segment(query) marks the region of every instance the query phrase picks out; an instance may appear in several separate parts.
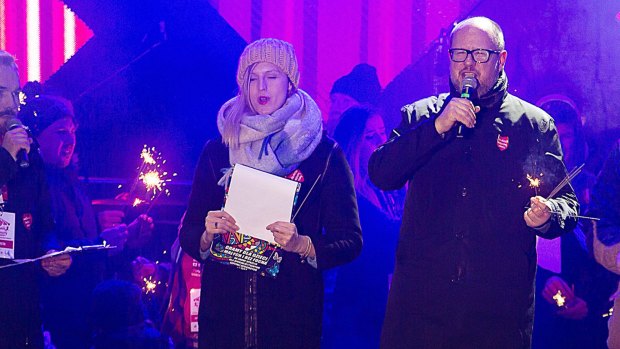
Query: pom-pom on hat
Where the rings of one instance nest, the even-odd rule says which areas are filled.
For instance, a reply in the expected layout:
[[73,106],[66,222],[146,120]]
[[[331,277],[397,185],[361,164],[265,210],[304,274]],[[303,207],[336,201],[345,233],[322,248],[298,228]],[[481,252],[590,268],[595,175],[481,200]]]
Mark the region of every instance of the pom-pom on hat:
[[282,40],[271,38],[263,38],[255,41],[249,44],[244,50],[239,59],[239,63],[237,73],[237,82],[239,87],[242,88],[244,75],[249,67],[253,64],[263,62],[272,63],[282,70],[288,77],[295,88],[297,88],[299,83],[299,73],[297,60],[293,46],[289,43]]

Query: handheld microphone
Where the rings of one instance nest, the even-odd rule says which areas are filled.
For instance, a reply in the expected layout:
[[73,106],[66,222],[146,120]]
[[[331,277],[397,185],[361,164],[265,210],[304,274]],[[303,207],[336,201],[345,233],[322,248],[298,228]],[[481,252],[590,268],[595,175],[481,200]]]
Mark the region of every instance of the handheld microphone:
[[[478,81],[472,76],[467,76],[462,80],[461,89],[461,98],[465,98],[471,100],[472,96],[475,92],[478,86]],[[459,123],[457,131],[457,138],[463,138],[463,124]]]
[[[25,149],[20,149],[17,154],[16,157],[16,161],[21,168],[25,168],[29,167],[29,160],[28,155]],[[8,119],[6,126],[6,127],[8,131],[13,130],[17,128],[22,128],[23,126],[22,122],[19,119],[13,118],[9,120]]]

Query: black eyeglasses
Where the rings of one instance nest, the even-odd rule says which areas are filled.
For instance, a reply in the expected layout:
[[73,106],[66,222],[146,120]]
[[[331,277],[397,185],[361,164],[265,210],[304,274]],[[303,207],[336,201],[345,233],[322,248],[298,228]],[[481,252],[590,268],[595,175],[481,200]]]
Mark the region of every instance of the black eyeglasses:
[[469,50],[465,49],[454,48],[456,49],[449,49],[450,57],[453,62],[464,62],[467,58],[468,55],[471,55],[474,61],[478,63],[485,63],[489,61],[491,54],[498,54],[502,52],[498,50],[480,49]]

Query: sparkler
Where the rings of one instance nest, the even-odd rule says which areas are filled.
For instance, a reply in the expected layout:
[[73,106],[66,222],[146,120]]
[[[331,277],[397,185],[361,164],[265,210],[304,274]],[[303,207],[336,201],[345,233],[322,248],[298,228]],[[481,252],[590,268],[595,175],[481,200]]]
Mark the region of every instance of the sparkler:
[[[172,180],[169,178],[169,173],[163,170],[162,167],[167,162],[155,148],[144,145],[140,155],[142,162],[138,170],[138,175],[132,184],[131,188],[128,195],[128,202],[132,202],[132,208],[148,202],[148,206],[145,213],[150,211],[155,201],[163,194],[169,197],[170,193],[165,185]],[[136,195],[139,186],[144,186],[146,193],[143,195]],[[172,177],[178,175],[173,172]]]
[[145,202],[146,201],[139,198],[135,198],[133,203],[132,206],[135,207],[136,207],[141,204]]
[[[549,200],[555,195],[564,187],[572,181],[581,171],[585,165],[584,163],[578,167],[577,167],[570,172],[551,192],[546,199]],[[580,215],[568,214],[557,211],[550,211],[551,214],[574,218],[587,219],[594,221],[600,221],[600,218],[593,217]],[[538,189],[540,185],[540,180],[527,174],[527,178],[530,183],[530,187],[534,188],[538,197]],[[528,209],[531,207],[526,207],[524,208]]]
[[[160,275],[159,271],[160,265],[159,259],[154,262],[155,266],[152,274],[147,277],[145,275],[142,279],[143,283],[142,290],[145,295],[155,295],[157,292],[157,290],[163,288],[164,290],[168,288],[168,283],[160,281],[158,275]],[[161,257],[165,256],[168,252],[167,250],[163,250]]]
[[530,184],[528,185],[535,190],[536,197],[537,195],[538,197],[538,191],[540,187],[541,182],[539,178],[534,177],[529,174],[527,174],[527,178]]
[[561,290],[558,290],[556,294],[552,297],[555,301],[557,306],[560,307],[566,306],[565,305],[566,301],[566,297],[564,296],[562,296],[562,294]]
[[[163,194],[169,197],[170,192],[166,187],[165,189],[166,184],[172,180],[167,178],[168,172],[161,172],[154,170],[146,173],[141,176],[141,178],[146,188],[147,192],[150,192],[151,194],[149,205],[145,213],[148,214],[153,206],[156,200]],[[173,177],[177,175],[176,173],[173,173]]]
[[142,288],[142,289],[146,295],[151,294],[155,294],[156,291],[158,286],[161,285],[161,281],[159,281],[153,278],[153,276],[149,276],[148,278],[143,278],[144,284]]
[[585,165],[585,163],[574,169],[555,187],[547,197],[547,200],[551,198],[556,194],[565,186],[571,182],[571,180],[575,178],[581,171]]
[[[578,215],[570,214],[564,214],[567,217],[575,218],[588,219],[594,221],[600,221],[600,218],[593,217],[589,216]],[[551,214],[560,215],[560,216],[563,215],[563,213],[562,212],[554,211],[550,211]]]
[[[151,191],[155,193],[162,190],[162,187],[165,183],[160,173],[156,170],[152,170],[145,173],[141,173],[139,178],[140,178],[146,187],[147,191]],[[164,175],[167,173],[163,173]]]
[[[562,212],[558,211],[550,210],[549,213],[557,215],[566,217],[584,219],[588,219],[594,221],[600,221],[600,218],[593,217],[589,216],[578,215],[567,213]],[[526,209],[530,209],[532,207],[527,206],[523,207]]]
[[156,153],[155,147],[150,148],[145,144],[140,154],[140,158],[142,159],[142,163],[138,169],[138,175],[135,180],[134,180],[129,192],[129,200],[133,197],[138,185],[142,175],[147,168],[147,167],[154,166],[158,163],[156,159],[160,158],[160,153]]
[[144,147],[140,155],[141,159],[143,159],[143,164],[149,164],[153,165],[157,163],[156,162],[151,151],[155,151],[155,149],[154,147],[149,150],[145,144]]

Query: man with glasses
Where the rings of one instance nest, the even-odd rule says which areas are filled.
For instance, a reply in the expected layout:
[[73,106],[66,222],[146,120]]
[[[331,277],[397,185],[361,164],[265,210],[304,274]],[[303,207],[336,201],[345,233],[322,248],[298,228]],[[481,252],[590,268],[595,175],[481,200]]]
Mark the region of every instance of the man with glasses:
[[372,154],[369,165],[370,178],[380,189],[393,190],[409,183],[396,260],[382,336],[381,348],[432,348],[521,349],[530,347],[533,320],[534,278],[536,263],[536,235],[550,239],[573,229],[578,211],[577,199],[570,185],[564,186],[554,195],[549,195],[566,175],[556,129],[550,116],[540,109],[508,93],[505,66],[507,55],[501,28],[489,18],[473,17],[457,24],[450,35],[450,92],[418,101],[402,108],[403,120],[390,139]]
[[[15,117],[18,111],[19,99],[19,79],[14,58],[5,51],[0,50],[0,237],[0,305],[0,348],[43,348],[43,342],[40,313],[38,277],[43,270],[53,277],[63,274],[72,262],[68,255],[45,259],[40,264],[26,263],[16,266],[7,267],[19,259],[35,258],[45,253],[44,244],[52,240],[53,220],[50,210],[50,200],[44,178],[43,163],[27,131]],[[20,151],[25,151],[29,158],[26,166],[19,165]]]

